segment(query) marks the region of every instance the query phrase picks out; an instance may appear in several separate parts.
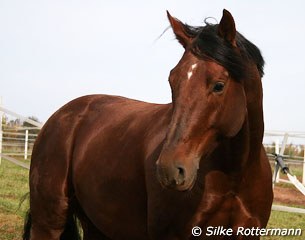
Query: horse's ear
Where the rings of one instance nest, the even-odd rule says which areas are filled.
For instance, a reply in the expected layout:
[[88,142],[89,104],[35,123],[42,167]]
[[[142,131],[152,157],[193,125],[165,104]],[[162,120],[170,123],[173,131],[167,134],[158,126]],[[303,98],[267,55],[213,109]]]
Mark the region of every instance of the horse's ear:
[[182,22],[175,18],[171,16],[169,12],[167,10],[167,16],[168,18],[174,33],[177,39],[183,46],[185,48],[190,44],[192,39],[186,32],[186,28],[187,28]]
[[234,46],[236,46],[236,41],[235,36],[236,38],[236,32],[235,23],[233,18],[230,12],[225,9],[224,8],[222,18],[218,26],[217,32],[218,30],[218,35],[229,42]]

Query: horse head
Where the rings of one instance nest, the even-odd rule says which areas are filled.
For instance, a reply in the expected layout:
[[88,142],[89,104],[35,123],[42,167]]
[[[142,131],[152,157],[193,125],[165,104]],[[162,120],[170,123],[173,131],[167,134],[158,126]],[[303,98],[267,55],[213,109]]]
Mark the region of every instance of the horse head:
[[236,30],[233,16],[224,9],[222,18],[219,24],[215,25],[208,24],[203,27],[192,27],[185,24],[168,14],[168,18],[175,35],[186,51],[174,69],[170,72],[169,81],[172,93],[172,117],[161,153],[157,162],[157,176],[162,186],[182,191],[191,189],[195,182],[201,159],[205,159],[218,145],[219,141],[224,138],[232,138],[240,131],[247,116],[247,99],[244,86],[244,80],[247,74],[248,63],[238,43],[239,39],[246,40]]

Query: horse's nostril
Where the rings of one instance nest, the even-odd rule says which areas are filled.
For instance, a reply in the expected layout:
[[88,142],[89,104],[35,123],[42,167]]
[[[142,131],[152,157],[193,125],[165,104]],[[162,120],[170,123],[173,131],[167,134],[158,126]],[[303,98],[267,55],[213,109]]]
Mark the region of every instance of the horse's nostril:
[[178,171],[179,178],[180,177],[184,177],[185,175],[185,169],[182,167],[177,167]]
[[182,185],[185,181],[185,176],[186,172],[184,167],[179,167],[181,166],[177,167],[177,171],[178,169],[177,174],[176,181],[176,185]]

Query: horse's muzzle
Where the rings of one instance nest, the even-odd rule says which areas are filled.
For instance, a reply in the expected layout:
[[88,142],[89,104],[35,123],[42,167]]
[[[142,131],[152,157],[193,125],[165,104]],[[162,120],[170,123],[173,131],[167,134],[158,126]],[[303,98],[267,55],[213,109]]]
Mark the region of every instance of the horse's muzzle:
[[160,159],[156,162],[157,168],[157,177],[161,185],[166,188],[173,189],[180,191],[185,191],[190,190],[193,186],[196,178],[197,172],[195,171],[186,169],[183,165],[179,164],[175,165],[176,164],[161,164]]

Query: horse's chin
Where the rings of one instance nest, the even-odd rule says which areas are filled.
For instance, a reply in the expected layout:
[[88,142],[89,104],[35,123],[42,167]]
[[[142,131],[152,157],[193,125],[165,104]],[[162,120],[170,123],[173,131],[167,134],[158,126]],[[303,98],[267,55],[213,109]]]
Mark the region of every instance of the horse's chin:
[[191,191],[195,184],[197,177],[196,173],[195,176],[191,177],[193,178],[189,180],[180,185],[176,185],[175,188],[175,190],[183,192],[184,191]]
[[159,179],[159,181],[162,187],[166,189],[169,189],[178,191],[183,192],[187,191],[191,191],[195,184],[197,178],[197,174],[194,175],[194,176],[189,179],[185,181],[181,184],[177,185],[178,184],[171,184],[165,183]]

